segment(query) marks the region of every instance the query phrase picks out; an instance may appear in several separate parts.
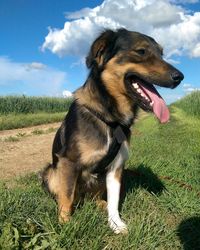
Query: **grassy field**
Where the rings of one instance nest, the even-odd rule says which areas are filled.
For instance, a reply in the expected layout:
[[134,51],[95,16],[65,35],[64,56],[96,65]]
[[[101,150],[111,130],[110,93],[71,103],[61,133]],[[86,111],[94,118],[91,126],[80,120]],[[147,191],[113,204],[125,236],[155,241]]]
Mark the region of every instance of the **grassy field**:
[[1,182],[0,191],[0,249],[75,249],[94,250],[98,249],[145,250],[158,250],[181,249],[187,250],[200,249],[200,207],[199,203],[200,159],[200,121],[194,117],[190,117],[180,108],[173,106],[171,110],[171,122],[162,126],[150,115],[146,116],[135,125],[131,143],[130,158],[125,167],[135,171],[131,174],[126,173],[124,177],[126,194],[121,207],[122,218],[128,223],[129,235],[114,235],[107,225],[107,214],[96,207],[95,202],[87,200],[84,205],[76,210],[71,221],[63,226],[59,224],[57,218],[57,211],[55,202],[43,191],[36,175],[32,175],[5,183]]
[[189,115],[193,116],[200,117],[200,91],[195,91],[193,92],[185,97],[185,98],[180,99],[178,102],[174,103],[174,106],[181,108],[183,110]]
[[0,115],[0,131],[3,130],[10,129],[14,129],[27,127],[50,123],[59,122],[63,120],[65,116],[67,111],[66,112],[50,113],[44,113],[24,114],[16,114]]
[[26,127],[49,123],[57,122],[62,121],[72,101],[71,99],[58,98],[48,97],[37,97],[15,96],[0,96],[0,130],[13,129]]
[[38,97],[18,96],[0,96],[0,114],[6,115],[11,113],[18,114],[23,114],[38,113],[43,112],[47,113],[64,112],[68,109],[71,103],[71,99],[60,98],[54,97]]

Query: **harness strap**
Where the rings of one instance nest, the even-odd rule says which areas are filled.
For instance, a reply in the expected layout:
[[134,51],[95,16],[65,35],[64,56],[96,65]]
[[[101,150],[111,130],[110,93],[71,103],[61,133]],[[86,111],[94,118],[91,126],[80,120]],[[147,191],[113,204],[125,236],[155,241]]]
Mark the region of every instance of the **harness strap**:
[[104,115],[102,115],[89,107],[85,105],[83,106],[92,114],[97,118],[99,119],[107,125],[113,129],[114,129],[120,124],[117,122],[111,122],[106,120],[103,116]]
[[103,175],[107,172],[107,168],[112,161],[114,160],[120,149],[121,145],[121,143],[118,143],[117,139],[115,138],[113,138],[113,140],[110,146],[109,147],[107,154],[94,166],[92,173],[94,174],[98,174]]
[[108,169],[107,168],[110,164],[115,158],[119,151],[122,144],[127,138],[130,132],[130,130],[128,127],[118,124],[120,123],[114,122],[110,122],[106,121],[102,115],[89,108],[86,105],[85,107],[86,109],[95,116],[102,121],[112,129],[113,138],[108,150],[107,154],[94,166],[92,172],[90,173],[95,174],[103,175],[106,173]]

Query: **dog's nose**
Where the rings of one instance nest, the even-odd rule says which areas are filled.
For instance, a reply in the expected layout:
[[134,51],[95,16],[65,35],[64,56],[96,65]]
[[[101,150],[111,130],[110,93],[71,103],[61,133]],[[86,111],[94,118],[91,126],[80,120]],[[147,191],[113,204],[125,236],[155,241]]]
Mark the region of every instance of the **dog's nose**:
[[179,71],[175,71],[171,73],[171,77],[174,83],[173,84],[173,88],[174,88],[184,79],[184,75]]

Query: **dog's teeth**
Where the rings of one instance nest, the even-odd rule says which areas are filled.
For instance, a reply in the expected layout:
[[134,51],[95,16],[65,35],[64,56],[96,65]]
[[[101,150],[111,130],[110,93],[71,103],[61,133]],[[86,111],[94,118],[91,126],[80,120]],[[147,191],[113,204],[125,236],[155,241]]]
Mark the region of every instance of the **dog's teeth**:
[[150,106],[153,106],[154,102],[153,100],[150,104]]
[[139,89],[137,89],[138,94],[139,93],[141,93],[143,92]]
[[139,88],[138,84],[137,83],[133,83],[132,86],[137,89]]

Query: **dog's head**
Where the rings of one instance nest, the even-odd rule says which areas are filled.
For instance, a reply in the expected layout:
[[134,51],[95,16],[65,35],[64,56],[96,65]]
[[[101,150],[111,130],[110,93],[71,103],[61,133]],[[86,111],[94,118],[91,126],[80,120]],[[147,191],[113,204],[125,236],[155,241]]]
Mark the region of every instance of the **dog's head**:
[[100,35],[94,42],[86,61],[87,66],[96,72],[100,73],[102,82],[103,82],[108,92],[118,100],[119,105],[124,105],[128,103],[131,105],[138,105],[143,109],[147,111],[153,111],[154,113],[161,123],[167,122],[169,118],[169,112],[164,101],[155,88],[154,85],[170,88],[175,88],[184,78],[183,74],[167,62],[162,59],[163,53],[162,47],[152,38],[137,32],[131,32],[124,29],[120,29],[116,31],[107,30]]

